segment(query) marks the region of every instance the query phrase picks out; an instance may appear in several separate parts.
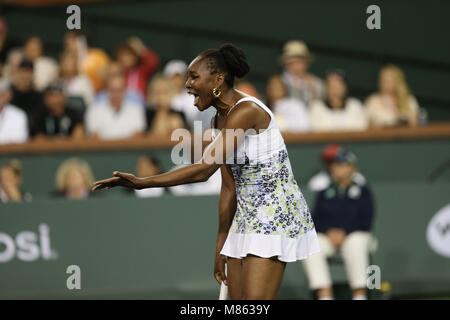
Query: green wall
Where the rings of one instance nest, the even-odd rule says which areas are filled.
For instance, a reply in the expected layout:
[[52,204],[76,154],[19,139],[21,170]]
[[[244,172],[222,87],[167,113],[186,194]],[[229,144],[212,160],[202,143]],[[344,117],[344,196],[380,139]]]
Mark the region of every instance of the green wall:
[[[414,182],[426,184],[429,176],[433,170],[450,158],[449,139],[440,140],[395,141],[379,141],[368,143],[349,143],[345,144],[353,149],[359,157],[359,166],[372,184],[383,183]],[[142,154],[152,154],[159,158],[164,170],[168,170],[173,166],[170,156],[171,149],[159,149],[149,150],[94,152],[74,152],[66,153],[17,155],[6,156],[0,154],[0,163],[14,157],[18,158],[22,162],[24,169],[24,190],[31,192],[36,197],[47,197],[55,188],[55,172],[62,161],[70,157],[81,157],[88,161],[93,170],[95,177],[99,179],[110,176],[114,170],[135,173],[135,166],[137,157]],[[313,143],[309,144],[288,144],[288,150],[294,173],[300,185],[304,187],[311,176],[321,169],[319,158],[320,150],[326,144],[320,143]],[[450,170],[446,170],[436,181],[450,181]],[[110,192],[115,194],[115,189]]]
[[[25,189],[33,192],[33,203],[0,205],[0,234],[5,233],[14,238],[20,231],[29,230],[38,234],[38,226],[45,223],[50,229],[50,246],[56,255],[49,259],[43,258],[30,262],[24,262],[16,257],[5,263],[0,263],[0,298],[84,298],[217,299],[218,286],[212,276],[217,222],[218,196],[178,197],[168,194],[160,198],[137,199],[124,193],[122,188],[99,192],[99,196],[83,201],[70,201],[50,198],[49,193],[53,187],[54,172],[60,161],[70,156],[81,156],[91,164],[98,179],[109,176],[113,170],[133,171],[136,156],[149,150],[92,152],[70,154],[16,155],[23,162],[25,173]],[[376,213],[374,230],[379,242],[379,249],[373,257],[373,263],[381,266],[381,279],[392,284],[392,294],[424,294],[446,292],[450,286],[450,261],[431,250],[425,239],[427,225],[437,211],[449,203],[450,185],[450,171],[445,171],[433,184],[427,181],[428,174],[437,166],[450,158],[449,139],[442,140],[392,141],[347,144],[358,154],[361,169],[373,189],[376,202]],[[304,188],[308,178],[321,167],[317,157],[323,144],[288,144],[288,150],[295,175],[304,192],[309,205],[313,206],[314,195]],[[310,297],[301,263],[289,263],[279,297],[285,299]],[[82,274],[82,288],[79,292],[66,289],[66,268],[72,264],[80,266]],[[163,161],[166,170],[170,166],[170,149],[153,150]],[[345,278],[342,271],[336,270],[334,279],[341,281]],[[0,163],[12,157],[0,156]],[[0,252],[4,252],[5,246],[0,244]],[[38,244],[45,247],[39,239]]]

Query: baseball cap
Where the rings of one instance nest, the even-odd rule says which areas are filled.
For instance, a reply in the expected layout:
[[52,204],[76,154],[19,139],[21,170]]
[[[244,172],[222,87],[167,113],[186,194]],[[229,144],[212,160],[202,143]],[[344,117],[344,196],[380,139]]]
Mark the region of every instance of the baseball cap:
[[19,67],[20,68],[33,69],[34,67],[34,65],[32,61],[25,59],[24,59],[20,62]]
[[330,161],[334,159],[334,158],[338,152],[342,147],[341,145],[337,144],[329,144],[323,148],[321,152],[321,156],[322,160],[326,161]]
[[49,92],[62,92],[64,91],[64,87],[63,87],[62,83],[57,81],[50,84],[46,87],[44,92],[46,93]]
[[163,72],[163,76],[170,77],[174,75],[179,74],[183,75],[186,73],[187,69],[187,65],[184,61],[180,60],[170,60],[166,65]]
[[356,156],[350,149],[346,148],[341,148],[337,153],[334,158],[333,161],[341,163],[356,164],[357,162],[357,158]]

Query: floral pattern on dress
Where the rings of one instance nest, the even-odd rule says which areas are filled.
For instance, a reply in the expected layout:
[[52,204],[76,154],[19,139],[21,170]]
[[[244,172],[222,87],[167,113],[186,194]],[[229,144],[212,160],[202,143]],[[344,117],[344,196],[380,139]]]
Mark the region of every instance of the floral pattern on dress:
[[230,165],[235,180],[237,203],[237,209],[229,232],[248,234],[252,233],[268,235],[283,235],[290,238],[295,238],[315,228],[305,199],[293,175],[291,166],[286,149],[282,149],[266,161],[251,163],[247,155],[243,155],[245,161],[236,162]]

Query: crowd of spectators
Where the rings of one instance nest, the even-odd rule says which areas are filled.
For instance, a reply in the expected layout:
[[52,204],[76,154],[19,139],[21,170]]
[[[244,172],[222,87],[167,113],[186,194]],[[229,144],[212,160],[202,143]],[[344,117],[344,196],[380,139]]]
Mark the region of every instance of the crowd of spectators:
[[[267,100],[277,118],[278,126],[285,131],[305,131],[322,132],[345,131],[359,131],[371,128],[389,127],[403,125],[414,127],[418,125],[419,107],[416,99],[409,90],[404,74],[400,68],[391,64],[387,64],[380,69],[378,81],[378,91],[372,94],[363,102],[352,96],[348,89],[346,71],[337,68],[326,72],[324,80],[312,74],[308,70],[314,58],[305,43],[297,40],[286,42],[280,60],[283,70],[281,81],[275,76],[270,78],[267,85]],[[279,100],[283,106],[277,106]],[[284,99],[292,99],[289,103]]]
[[[85,35],[74,31],[67,32],[62,40],[59,61],[45,55],[45,48],[40,36],[31,36],[22,43],[14,43],[8,36],[7,22],[0,16],[0,143],[20,143],[33,139],[60,138],[83,139],[87,138],[108,139],[123,139],[145,135],[170,136],[174,129],[181,128],[193,130],[195,121],[201,121],[203,130],[208,128],[215,113],[214,107],[200,113],[193,105],[193,100],[184,87],[186,77],[187,63],[182,60],[172,60],[163,65],[157,53],[137,37],[133,36],[121,43],[112,55],[101,49],[88,46]],[[236,84],[238,89],[264,100],[274,113],[280,130],[287,132],[334,131],[364,130],[368,128],[403,125],[418,126],[419,105],[409,89],[403,71],[395,65],[386,65],[379,72],[378,91],[370,95],[363,102],[352,96],[348,88],[346,71],[339,69],[328,70],[322,79],[308,70],[315,59],[304,41],[292,40],[285,44],[278,59],[282,73],[268,77],[265,95],[261,96],[250,82],[244,80]]]

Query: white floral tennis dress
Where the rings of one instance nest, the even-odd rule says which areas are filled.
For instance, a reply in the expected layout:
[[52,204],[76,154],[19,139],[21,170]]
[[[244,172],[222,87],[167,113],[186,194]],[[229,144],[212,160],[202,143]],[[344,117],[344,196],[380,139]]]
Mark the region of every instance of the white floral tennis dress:
[[289,262],[305,259],[310,255],[319,252],[318,240],[309,209],[301,191],[294,178],[286,147],[271,110],[255,97],[246,97],[239,100],[235,106],[244,101],[252,101],[269,113],[271,120],[268,128],[258,134],[246,135],[244,141],[238,148],[234,155],[233,164],[229,164],[235,180],[237,203],[237,209],[225,243],[221,252],[222,255],[235,258],[242,258],[250,254],[266,258],[276,256],[280,261]]

